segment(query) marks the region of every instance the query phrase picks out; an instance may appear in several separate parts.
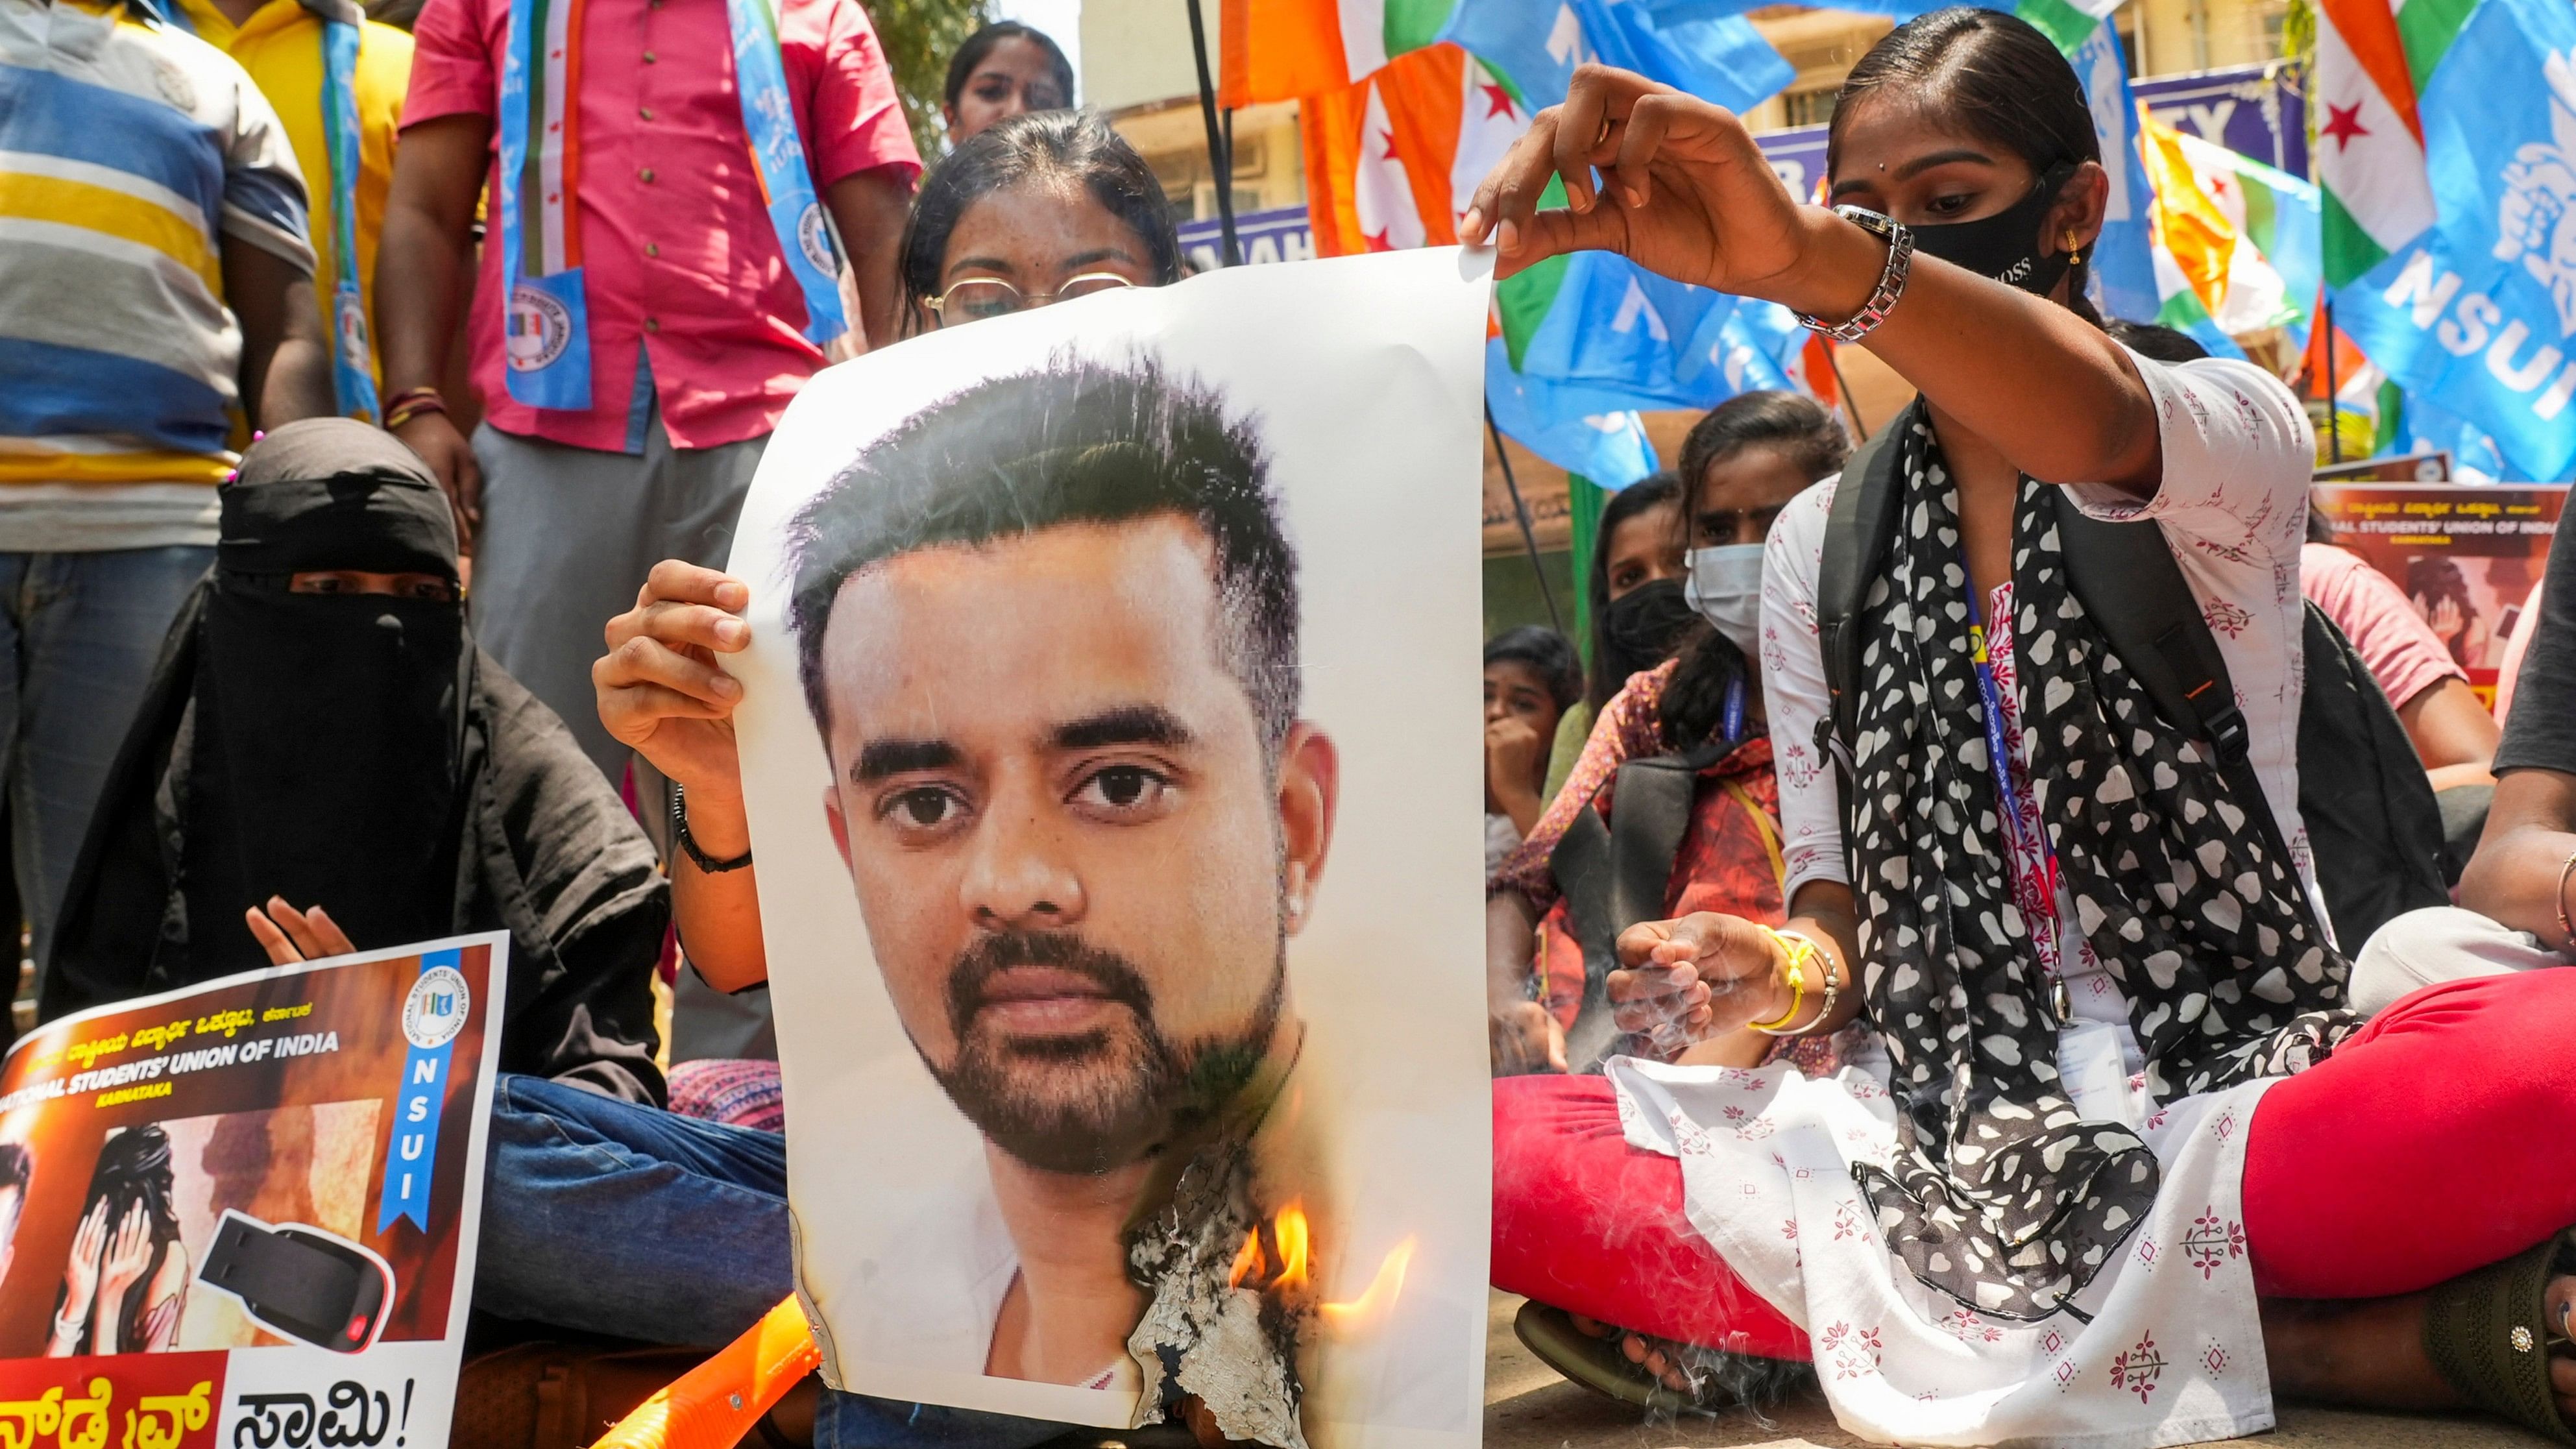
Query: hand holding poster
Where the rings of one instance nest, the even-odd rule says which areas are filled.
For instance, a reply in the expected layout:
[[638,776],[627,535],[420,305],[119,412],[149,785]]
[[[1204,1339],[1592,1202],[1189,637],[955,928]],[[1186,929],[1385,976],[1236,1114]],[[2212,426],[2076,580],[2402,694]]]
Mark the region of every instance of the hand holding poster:
[[310,1444],[438,1449],[447,1442],[480,1217],[487,1112],[499,1045],[488,1010],[505,993],[506,933],[263,971],[66,1017],[21,1038],[0,1069],[0,1444],[186,1449],[219,1444],[301,1449]]
[[1272,1447],[1467,1444],[1478,1433],[1490,1168],[1476,750],[1483,259],[1443,250],[1211,274],[1171,288],[1123,290],[925,336],[823,373],[792,406],[761,464],[730,570],[754,591],[739,730],[787,1095],[799,1282],[836,1387],[1100,1426],[1182,1419]]

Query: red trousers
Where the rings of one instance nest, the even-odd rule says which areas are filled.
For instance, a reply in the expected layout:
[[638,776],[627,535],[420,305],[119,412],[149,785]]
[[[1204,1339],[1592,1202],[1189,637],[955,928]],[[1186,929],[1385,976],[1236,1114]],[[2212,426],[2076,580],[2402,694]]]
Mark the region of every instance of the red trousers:
[[[2256,1289],[2267,1298],[2370,1298],[2417,1291],[2531,1247],[2576,1218],[2576,970],[2547,969],[2433,985],[2398,1001],[2323,1064],[2275,1085],[2262,1097],[2246,1143],[2242,1204]],[[1626,1145],[1609,1083],[1601,1077],[1524,1076],[1494,1083],[1493,1281],[1498,1288],[1654,1336],[1772,1357],[1808,1357],[1805,1336],[1736,1278],[1684,1217],[1679,1162]]]

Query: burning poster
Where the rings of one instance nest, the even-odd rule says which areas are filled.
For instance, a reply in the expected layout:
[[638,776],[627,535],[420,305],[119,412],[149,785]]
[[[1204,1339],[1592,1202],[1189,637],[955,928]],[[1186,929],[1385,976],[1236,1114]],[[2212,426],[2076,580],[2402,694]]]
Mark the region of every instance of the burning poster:
[[508,935],[498,933],[253,973],[67,1017],[22,1037],[0,1068],[0,1445],[372,1446],[441,1449],[448,1441],[481,1208],[486,1115],[498,1052],[486,1013],[504,991]]
[[937,331],[823,373],[790,408],[753,485],[731,569],[754,593],[739,730],[787,1095],[799,1277],[834,1384],[859,1392],[1113,1427],[1206,1416],[1229,1439],[1287,1448],[1469,1443],[1478,1432],[1488,1230],[1490,1112],[1482,1014],[1477,702],[1482,263],[1451,249],[1222,272]]
[[2315,505],[2333,529],[2333,543],[2354,552],[2396,583],[2445,643],[2483,701],[2492,704],[2507,639],[2541,578],[2569,488],[2564,484],[2319,484],[2311,491]]

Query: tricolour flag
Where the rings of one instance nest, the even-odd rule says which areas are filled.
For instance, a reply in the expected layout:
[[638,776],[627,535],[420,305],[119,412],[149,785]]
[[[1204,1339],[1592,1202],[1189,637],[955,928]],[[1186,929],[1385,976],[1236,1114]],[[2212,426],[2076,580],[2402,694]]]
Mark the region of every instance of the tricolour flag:
[[[2409,0],[2396,17],[2411,62],[2422,54],[2414,42],[2429,33],[2442,54],[2420,82],[2419,118],[2433,205],[2433,221],[2335,292],[2336,321],[2407,393],[2487,433],[2525,481],[2557,481],[2576,471],[2576,11],[2563,0],[2479,0],[2463,22],[2435,25],[2431,15],[2410,25],[2422,0]],[[2336,264],[2330,205],[2327,258]]]
[[2147,170],[2154,189],[2158,276],[2164,300],[2155,320],[2208,340],[2280,328],[2302,343],[2317,284],[2313,272],[2305,270],[2294,285],[2271,257],[2288,242],[2291,253],[2301,251],[2294,238],[2303,229],[2313,234],[2316,204],[2314,187],[2225,148],[2146,117],[2143,132]]
[[1456,0],[1223,0],[1220,28],[1221,104],[1231,108],[1260,102],[1291,100],[1346,87],[1375,73],[1392,59],[1432,43],[1451,14]]
[[1529,124],[1529,112],[1492,71],[1454,45],[1441,44],[1406,52],[1358,84],[1306,97],[1300,107],[1310,211],[1319,256],[1455,243],[1457,220],[1477,186]]
[[2320,110],[2313,165],[2322,194],[2324,276],[2328,285],[2341,288],[2435,223],[2435,200],[2427,168],[2419,94],[2478,0],[2318,0],[2316,52],[2310,106]]

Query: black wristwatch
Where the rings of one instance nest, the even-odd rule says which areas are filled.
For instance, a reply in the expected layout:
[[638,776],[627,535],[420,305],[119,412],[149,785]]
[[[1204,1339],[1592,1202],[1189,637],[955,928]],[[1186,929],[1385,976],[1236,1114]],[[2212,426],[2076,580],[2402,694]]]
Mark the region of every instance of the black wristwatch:
[[718,860],[705,853],[694,840],[689,830],[685,802],[685,789],[675,782],[672,787],[672,819],[674,839],[702,873],[711,874],[725,873],[751,866],[754,854],[749,849],[730,859]]

